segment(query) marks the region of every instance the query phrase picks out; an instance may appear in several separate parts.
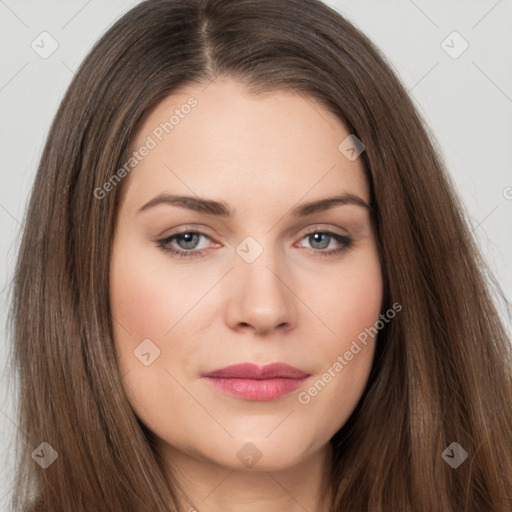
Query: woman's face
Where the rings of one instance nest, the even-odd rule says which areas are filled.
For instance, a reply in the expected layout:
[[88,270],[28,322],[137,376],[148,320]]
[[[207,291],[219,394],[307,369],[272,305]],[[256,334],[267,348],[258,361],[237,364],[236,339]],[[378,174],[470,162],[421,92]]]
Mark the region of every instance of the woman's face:
[[[118,360],[127,397],[140,420],[152,431],[163,450],[233,468],[255,467],[266,471],[289,467],[323,449],[352,413],[363,392],[371,368],[375,338],[360,336],[378,321],[382,297],[381,267],[367,203],[371,200],[360,157],[349,149],[349,132],[334,116],[313,100],[288,91],[249,96],[238,82],[219,78],[206,87],[190,86],[164,100],[146,119],[133,145],[134,159],[126,166],[111,264],[111,300]],[[247,363],[262,366],[279,363],[295,367],[295,374],[277,366],[263,373],[225,371],[214,378],[204,376],[216,370]],[[341,201],[313,203],[336,197]],[[188,196],[173,203],[171,197]]]

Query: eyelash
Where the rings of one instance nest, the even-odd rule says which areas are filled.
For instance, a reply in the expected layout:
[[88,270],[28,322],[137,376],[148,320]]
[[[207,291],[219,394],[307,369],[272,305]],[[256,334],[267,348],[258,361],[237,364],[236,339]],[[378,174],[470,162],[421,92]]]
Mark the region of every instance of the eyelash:
[[[185,258],[202,257],[204,250],[180,250],[168,247],[172,240],[186,234],[193,234],[206,237],[206,238],[211,239],[209,236],[201,232],[192,230],[187,230],[175,233],[165,239],[157,240],[157,246],[174,257]],[[335,239],[339,243],[343,245],[341,247],[327,251],[315,249],[309,249],[308,253],[312,255],[316,255],[328,257],[337,255],[349,248],[353,244],[353,240],[350,236],[341,235],[328,231],[324,231],[316,229],[308,232],[303,235],[300,240],[314,234],[323,234]]]

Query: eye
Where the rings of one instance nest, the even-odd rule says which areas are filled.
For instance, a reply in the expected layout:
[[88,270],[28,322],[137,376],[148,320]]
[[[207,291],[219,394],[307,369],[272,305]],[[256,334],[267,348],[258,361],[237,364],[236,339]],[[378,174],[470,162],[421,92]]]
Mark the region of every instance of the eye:
[[[210,240],[212,239],[205,234],[197,231],[184,231],[182,232],[176,233],[164,239],[157,241],[159,247],[174,256],[177,256],[181,258],[201,256],[203,251],[197,249],[200,239],[203,238]],[[171,245],[174,240],[178,247]]]
[[[307,239],[311,247],[312,251],[310,251],[313,255],[332,256],[340,253],[350,247],[353,241],[349,236],[339,234],[328,231],[322,231],[317,229],[306,234],[301,240]],[[333,245],[335,247],[327,251],[325,249]]]
[[[192,230],[188,230],[172,234],[173,235],[157,241],[158,247],[176,257],[185,258],[201,257],[208,244],[204,247],[199,247],[201,239],[212,240],[209,236],[201,232]],[[337,234],[332,232],[315,229],[304,235],[301,240],[307,239],[310,246],[308,253],[313,255],[332,256],[340,253],[350,247],[353,241],[349,236]],[[331,250],[324,250],[330,247],[331,245]],[[299,247],[304,247],[300,244]]]

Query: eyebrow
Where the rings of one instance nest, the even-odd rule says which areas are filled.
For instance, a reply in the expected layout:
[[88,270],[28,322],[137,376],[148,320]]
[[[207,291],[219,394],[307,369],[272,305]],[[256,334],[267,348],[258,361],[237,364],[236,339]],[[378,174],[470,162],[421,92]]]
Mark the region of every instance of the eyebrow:
[[[139,208],[138,213],[140,213],[158,205],[165,204],[180,207],[199,212],[222,217],[232,217],[233,213],[225,202],[212,200],[198,197],[181,195],[159,194]],[[292,216],[297,217],[303,217],[328,210],[339,205],[356,205],[371,211],[371,205],[358,196],[349,193],[322,199],[302,204],[291,211]]]

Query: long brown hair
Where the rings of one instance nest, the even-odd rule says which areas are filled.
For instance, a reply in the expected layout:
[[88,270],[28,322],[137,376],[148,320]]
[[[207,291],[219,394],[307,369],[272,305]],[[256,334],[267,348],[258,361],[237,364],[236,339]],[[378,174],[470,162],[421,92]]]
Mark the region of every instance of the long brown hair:
[[[338,117],[367,146],[362,156],[369,182],[385,287],[383,312],[396,302],[404,308],[379,334],[371,376],[357,408],[333,439],[332,511],[512,511],[512,348],[496,309],[500,288],[491,278],[468,227],[468,221],[428,131],[405,90],[377,48],[341,15],[317,0],[150,0],[137,5],[110,28],[83,62],[60,105],[49,134],[32,191],[14,279],[12,310],[13,367],[19,380],[19,449],[14,508],[23,511],[178,511],[178,490],[166,478],[149,432],[135,416],[125,396],[116,363],[109,295],[109,264],[120,186],[100,200],[95,194],[123,164],[141,121],[160,101],[181,86],[227,76],[244,83],[254,94],[287,89],[318,101]],[[57,462],[43,470],[30,455],[44,441],[58,452]],[[468,453],[468,459],[455,470],[443,460],[442,452],[455,441]]]

